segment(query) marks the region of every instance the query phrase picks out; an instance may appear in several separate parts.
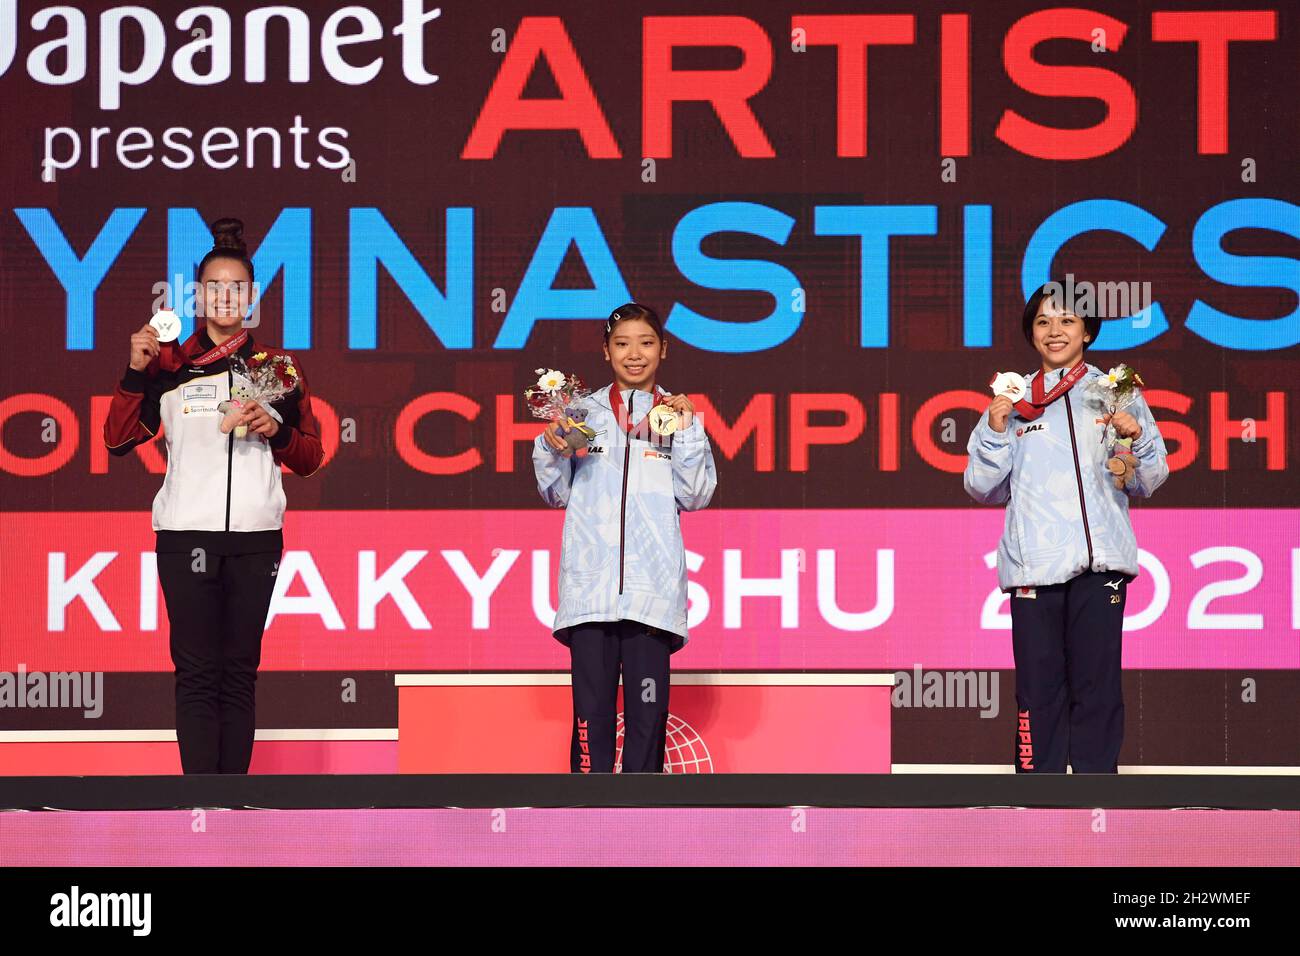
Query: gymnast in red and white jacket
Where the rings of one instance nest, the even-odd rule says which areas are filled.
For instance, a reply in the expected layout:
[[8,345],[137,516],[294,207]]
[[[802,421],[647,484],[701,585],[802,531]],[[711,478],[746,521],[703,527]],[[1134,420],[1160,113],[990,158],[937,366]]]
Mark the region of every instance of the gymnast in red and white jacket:
[[170,649],[176,672],[176,730],[184,773],[247,773],[255,734],[255,684],[264,628],[275,589],[283,545],[282,524],[286,501],[281,479],[281,465],[306,478],[322,466],[323,449],[304,371],[296,359],[289,360],[297,374],[295,390],[266,406],[246,400],[237,413],[244,428],[223,429],[222,404],[230,400],[237,379],[230,357],[237,354],[252,366],[286,352],[256,343],[244,321],[257,295],[239,220],[225,219],[213,223],[214,246],[199,265],[201,327],[183,343],[162,342],[150,323],[131,336],[130,364],[114,392],[103,435],[111,453],[121,455],[163,433],[168,470],[152,505],[152,525],[157,534],[157,566],[170,624]]
[[[282,549],[281,527],[287,501],[281,483],[281,464],[305,478],[320,468],[324,452],[300,360],[292,359],[298,374],[298,388],[269,407],[282,421],[276,421],[269,411],[246,410],[244,422],[250,426],[245,439],[220,431],[220,404],[230,399],[234,376],[227,356],[199,366],[189,360],[211,355],[218,347],[202,328],[182,344],[162,345],[143,371],[129,366],[115,390],[103,434],[110,453],[121,456],[162,432],[167,452],[167,472],[153,503],[152,523],[159,536],[160,550],[190,550],[187,545],[219,548],[229,554],[264,547]],[[256,344],[250,332],[234,352],[248,361],[255,355],[289,355],[284,350]],[[136,336],[155,334],[150,326]]]

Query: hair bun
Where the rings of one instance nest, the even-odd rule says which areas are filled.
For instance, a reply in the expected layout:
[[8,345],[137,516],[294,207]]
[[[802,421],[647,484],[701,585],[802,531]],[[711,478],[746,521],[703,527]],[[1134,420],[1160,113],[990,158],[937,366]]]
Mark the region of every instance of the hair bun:
[[214,239],[214,249],[227,250],[234,252],[241,256],[246,256],[247,252],[246,245],[242,237],[243,227],[242,221],[236,218],[221,218],[212,223],[210,228]]

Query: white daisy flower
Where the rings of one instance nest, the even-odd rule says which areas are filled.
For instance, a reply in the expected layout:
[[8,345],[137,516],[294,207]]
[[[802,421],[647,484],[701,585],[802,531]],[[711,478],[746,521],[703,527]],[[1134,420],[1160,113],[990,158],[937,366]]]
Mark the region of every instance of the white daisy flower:
[[547,392],[552,393],[562,389],[566,383],[565,377],[561,372],[554,370],[546,370],[538,380],[537,386]]
[[1104,388],[1115,389],[1120,382],[1123,366],[1113,368],[1099,379],[1098,384]]

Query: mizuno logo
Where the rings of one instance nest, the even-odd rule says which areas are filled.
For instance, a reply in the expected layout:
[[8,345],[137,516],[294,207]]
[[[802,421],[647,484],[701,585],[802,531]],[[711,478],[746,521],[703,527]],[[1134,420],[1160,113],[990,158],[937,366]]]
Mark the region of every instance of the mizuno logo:
[[1112,582],[1105,582],[1105,586],[1113,589],[1117,591],[1119,586],[1122,582],[1122,579],[1118,579]]

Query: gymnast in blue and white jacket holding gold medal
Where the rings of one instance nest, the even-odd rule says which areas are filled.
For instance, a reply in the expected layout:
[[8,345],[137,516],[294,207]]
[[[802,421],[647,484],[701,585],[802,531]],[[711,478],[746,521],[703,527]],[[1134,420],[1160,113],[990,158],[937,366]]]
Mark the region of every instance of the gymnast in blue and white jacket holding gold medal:
[[571,649],[574,716],[570,760],[572,772],[614,772],[619,668],[624,682],[624,739],[621,762],[622,772],[663,772],[669,695],[669,656],[687,643],[687,570],[678,514],[707,507],[717,485],[710,443],[688,397],[656,387],[656,373],[667,352],[660,319],[653,310],[631,302],[614,311],[604,327],[604,354],[616,381],[580,400],[587,413],[586,423],[594,433],[583,456],[574,455],[561,425],[552,422],[535,441],[532,459],[541,496],[552,507],[566,508],[559,576],[559,600],[553,635]]

